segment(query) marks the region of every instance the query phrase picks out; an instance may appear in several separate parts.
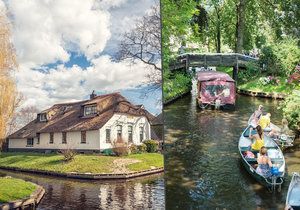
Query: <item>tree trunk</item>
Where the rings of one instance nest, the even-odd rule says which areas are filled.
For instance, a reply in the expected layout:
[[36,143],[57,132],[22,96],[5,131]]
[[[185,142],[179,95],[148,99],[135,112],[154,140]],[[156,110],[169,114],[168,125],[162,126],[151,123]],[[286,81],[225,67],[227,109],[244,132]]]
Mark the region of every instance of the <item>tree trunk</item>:
[[236,31],[236,50],[235,48],[236,53],[242,53],[243,51],[244,32],[245,24],[245,14],[246,4],[246,0],[239,0],[239,2],[237,6],[237,14]]
[[221,51],[221,29],[220,16],[218,8],[215,7],[217,17],[216,26],[216,49],[217,53],[220,53]]

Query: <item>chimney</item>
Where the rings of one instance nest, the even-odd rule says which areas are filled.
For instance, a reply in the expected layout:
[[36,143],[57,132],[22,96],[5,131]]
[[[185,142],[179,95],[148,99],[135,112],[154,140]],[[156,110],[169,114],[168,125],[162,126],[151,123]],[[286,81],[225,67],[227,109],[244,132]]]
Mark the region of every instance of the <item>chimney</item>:
[[96,97],[98,95],[94,93],[96,92],[95,91],[94,89],[91,95],[90,93],[90,99],[92,99]]

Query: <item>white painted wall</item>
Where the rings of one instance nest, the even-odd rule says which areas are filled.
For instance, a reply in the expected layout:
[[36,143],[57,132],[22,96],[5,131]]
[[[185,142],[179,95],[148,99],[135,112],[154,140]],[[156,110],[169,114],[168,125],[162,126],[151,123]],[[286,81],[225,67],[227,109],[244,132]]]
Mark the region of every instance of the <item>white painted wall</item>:
[[40,142],[41,143],[37,144],[37,138],[34,138],[34,143],[33,147],[26,147],[27,143],[27,139],[9,139],[9,148],[11,149],[15,148],[22,149],[68,149],[89,150],[101,150],[105,149],[112,148],[112,143],[106,143],[106,129],[109,128],[111,129],[111,141],[116,140],[117,138],[117,125],[122,125],[122,138],[128,142],[128,125],[133,125],[133,143],[137,145],[141,144],[139,134],[140,130],[140,126],[143,126],[144,132],[144,140],[150,139],[151,135],[150,125],[146,117],[142,116],[136,116],[120,114],[114,114],[113,116],[100,130],[86,131],[86,144],[81,144],[81,132],[67,132],[67,144],[62,144],[62,133],[54,133],[54,139],[53,144],[50,144],[50,133],[40,133]]
[[50,133],[41,133],[40,136],[40,143],[38,144],[37,138],[34,138],[34,143],[33,147],[26,147],[27,143],[27,139],[10,139],[9,142],[9,148],[35,149],[68,149],[95,150],[99,150],[100,148],[100,141],[99,137],[100,135],[99,130],[94,130],[92,131],[86,131],[86,142],[85,144],[81,143],[81,132],[67,132],[67,143],[65,144],[62,143],[62,133],[54,133],[54,139],[53,144],[50,144]]
[[126,141],[128,142],[128,125],[132,125],[133,127],[133,143],[137,145],[141,144],[139,135],[139,129],[140,125],[142,125],[144,129],[144,140],[150,139],[151,136],[150,125],[146,117],[142,116],[138,116],[119,114],[114,114],[112,118],[100,129],[100,148],[101,150],[109,148],[113,148],[111,143],[106,143],[106,129],[109,128],[111,129],[111,141],[116,140],[117,138],[117,125],[122,125],[122,138]]

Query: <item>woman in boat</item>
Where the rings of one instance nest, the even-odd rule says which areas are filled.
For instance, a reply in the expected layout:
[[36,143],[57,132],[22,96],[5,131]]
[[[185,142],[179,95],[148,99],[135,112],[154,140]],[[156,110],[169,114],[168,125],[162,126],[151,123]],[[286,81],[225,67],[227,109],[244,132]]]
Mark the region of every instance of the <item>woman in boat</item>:
[[255,139],[254,143],[252,143],[251,148],[253,150],[261,151],[259,150],[264,146],[263,131],[260,125],[259,124],[256,128],[257,132],[257,134],[252,135],[250,129],[249,138],[251,139]]
[[289,135],[291,134],[291,131],[288,126],[288,122],[287,119],[283,118],[282,120],[282,124],[280,130],[272,129],[272,130],[268,135],[268,136],[273,137],[277,137],[282,134]]
[[256,172],[261,175],[265,177],[268,177],[272,175],[271,172],[272,163],[270,159],[267,155],[267,150],[265,146],[261,147],[259,154],[260,154],[257,159],[258,167],[256,168]]

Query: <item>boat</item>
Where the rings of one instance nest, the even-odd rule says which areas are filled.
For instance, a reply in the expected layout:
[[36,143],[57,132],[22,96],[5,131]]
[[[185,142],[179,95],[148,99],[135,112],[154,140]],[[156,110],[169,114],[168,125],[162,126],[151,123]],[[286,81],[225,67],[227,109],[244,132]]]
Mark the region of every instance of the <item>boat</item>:
[[300,177],[299,173],[295,173],[294,171],[292,178],[291,182],[290,182],[286,199],[286,206],[291,207],[292,207],[293,210],[300,210]]
[[[269,177],[265,177],[260,174],[256,172],[257,162],[257,155],[258,151],[251,150],[252,141],[249,137],[250,127],[249,124],[243,132],[239,140],[238,146],[239,152],[241,156],[243,165],[250,175],[251,175],[261,184],[273,191],[277,188],[279,192],[281,190],[281,186],[284,180],[285,170],[285,160],[282,152],[279,146],[275,143],[273,139],[264,134],[264,144],[268,151],[268,155],[273,165],[274,173]],[[250,152],[256,156],[250,157],[245,155]],[[252,130],[252,135],[257,131]]]
[[197,101],[200,108],[204,109],[208,107],[215,109],[221,109],[234,108],[235,104],[236,96],[236,90],[235,81],[227,74],[222,72],[212,71],[202,71],[197,73],[197,91],[198,89],[197,97]]

